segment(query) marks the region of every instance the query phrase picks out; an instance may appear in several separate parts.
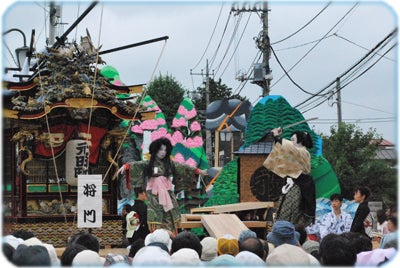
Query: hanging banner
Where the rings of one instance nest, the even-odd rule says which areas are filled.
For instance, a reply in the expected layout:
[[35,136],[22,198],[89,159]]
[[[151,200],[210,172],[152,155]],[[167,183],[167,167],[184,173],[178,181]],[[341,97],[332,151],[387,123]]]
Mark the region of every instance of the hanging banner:
[[102,174],[96,175],[78,175],[78,218],[77,224],[78,228],[87,228],[102,227]]
[[77,181],[78,175],[84,174],[88,174],[89,166],[89,144],[84,140],[70,140],[66,146],[66,161],[65,168],[66,180],[69,185],[73,186],[77,186]]

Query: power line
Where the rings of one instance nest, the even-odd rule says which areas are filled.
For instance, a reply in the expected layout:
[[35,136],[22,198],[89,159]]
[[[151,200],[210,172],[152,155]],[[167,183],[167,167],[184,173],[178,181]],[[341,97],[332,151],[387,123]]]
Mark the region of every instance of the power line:
[[[352,44],[367,51],[369,50],[369,49],[358,44],[342,36],[341,36],[336,33],[333,34],[333,35]],[[395,62],[395,60],[387,57],[384,57],[385,59]]]
[[[230,39],[227,48],[225,50],[224,54],[220,62],[216,68],[215,67],[217,73],[223,62],[225,58],[228,53],[231,46],[234,40],[234,38],[238,30],[242,16],[242,14],[239,14],[239,17],[236,23]],[[213,61],[211,64],[212,67],[213,63]]]
[[[394,35],[397,31],[397,28],[390,33],[372,49],[362,58],[340,75],[337,77],[341,78],[348,74],[348,73],[354,69],[366,60],[370,55],[374,56],[376,54],[373,54],[377,49],[381,47],[381,45],[385,43],[386,41],[387,40],[392,39]],[[312,96],[303,101],[295,106],[295,108],[301,109],[299,107],[319,95],[315,95],[317,96]],[[320,90],[320,91],[316,93],[319,94],[324,91],[330,87],[335,83],[336,79],[333,81],[327,86]],[[311,109],[312,109],[320,105],[328,99],[325,99],[317,105],[312,108]]]
[[[252,13],[250,13],[248,17],[247,21],[240,37],[230,58],[228,61],[228,62],[221,75],[220,76],[221,78],[223,74],[224,74],[232,59],[235,54],[238,47],[241,41],[247,27]],[[218,73],[220,65],[215,72]],[[222,62],[221,63],[222,65]]]
[[201,57],[197,63],[192,69],[196,69],[197,67],[203,59],[206,53],[206,52],[208,49],[214,35],[216,29],[219,22],[222,11],[224,4],[225,3],[222,3],[219,13],[218,17],[213,30],[209,40],[205,49]]
[[[310,49],[286,72],[290,72],[293,69],[318,45],[325,37],[329,35],[329,34],[339,23],[345,19],[348,14],[359,4],[357,3],[351,7],[349,11],[347,11],[343,17],[332,27],[329,30],[321,39],[321,41],[319,41]],[[278,83],[282,79],[287,75],[285,74],[284,74],[273,84],[270,86],[272,87]]]
[[282,42],[290,38],[295,35],[301,31],[309,25],[321,14],[325,11],[332,2],[328,2],[328,4],[320,11],[309,21],[306,24],[296,31],[288,36],[280,40],[273,43],[270,44],[273,45],[274,45]]

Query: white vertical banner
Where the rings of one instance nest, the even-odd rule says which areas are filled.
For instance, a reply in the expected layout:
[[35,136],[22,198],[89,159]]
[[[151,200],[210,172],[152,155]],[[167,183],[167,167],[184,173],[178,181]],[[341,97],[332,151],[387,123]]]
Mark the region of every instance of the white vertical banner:
[[83,175],[78,175],[78,189],[77,187],[78,195],[78,228],[83,228],[102,227],[102,174],[94,175]]

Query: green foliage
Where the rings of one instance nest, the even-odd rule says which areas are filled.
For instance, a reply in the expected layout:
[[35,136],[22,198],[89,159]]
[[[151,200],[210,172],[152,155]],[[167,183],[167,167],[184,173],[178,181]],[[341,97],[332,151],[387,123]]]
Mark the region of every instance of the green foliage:
[[151,96],[158,105],[160,109],[164,112],[166,118],[166,122],[170,125],[172,125],[172,121],[181,102],[182,102],[185,91],[182,86],[175,78],[170,75],[163,76],[160,74],[159,76],[154,78],[149,84],[148,87],[147,94]]
[[371,200],[377,200],[391,203],[395,200],[397,200],[396,173],[392,167],[382,160],[378,160],[374,159],[379,144],[382,139],[376,132],[376,130],[370,129],[367,133],[363,133],[361,129],[352,124],[348,124],[342,123],[339,128],[331,127],[330,136],[322,136],[323,140],[323,147],[324,155],[332,166],[337,175],[342,189],[342,193],[345,198],[352,200],[353,196],[354,188],[360,185],[367,186],[371,189]]
[[213,186],[212,192],[213,194],[211,198],[207,202],[205,205],[206,207],[215,205],[219,205],[230,204],[239,202],[239,196],[237,183],[238,179],[237,175],[238,169],[238,164],[236,158],[225,165],[222,170],[218,178]]

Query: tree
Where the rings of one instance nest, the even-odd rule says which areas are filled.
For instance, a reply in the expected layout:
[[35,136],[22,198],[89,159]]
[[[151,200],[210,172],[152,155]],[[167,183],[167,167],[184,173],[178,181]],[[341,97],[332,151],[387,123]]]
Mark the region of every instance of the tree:
[[[233,99],[246,100],[246,98],[241,96],[238,94],[232,94],[232,88],[230,88],[226,85],[222,83],[221,79],[220,78],[217,82],[212,79],[210,79],[209,90],[209,101],[210,103],[217,100],[228,99]],[[199,87],[198,86],[197,91],[201,96],[201,98],[195,100],[194,103],[198,111],[206,111],[206,88],[205,86],[203,87]]]
[[166,121],[170,126],[174,117],[179,106],[183,99],[184,94],[186,90],[182,86],[175,78],[170,75],[162,76],[161,74],[157,77],[156,77],[149,83],[147,92],[158,105],[161,110],[163,111],[166,118]]
[[365,135],[361,129],[352,124],[342,123],[338,129],[332,126],[330,136],[325,136],[321,134],[323,141],[323,151],[326,158],[332,166],[339,180],[341,187],[343,196],[349,200],[353,199],[354,188],[359,185],[368,186],[371,190],[371,200],[383,201],[387,204],[392,203],[397,200],[396,173],[395,169],[381,160],[376,160],[375,157],[379,144],[382,139],[376,132],[376,130],[370,129]]

